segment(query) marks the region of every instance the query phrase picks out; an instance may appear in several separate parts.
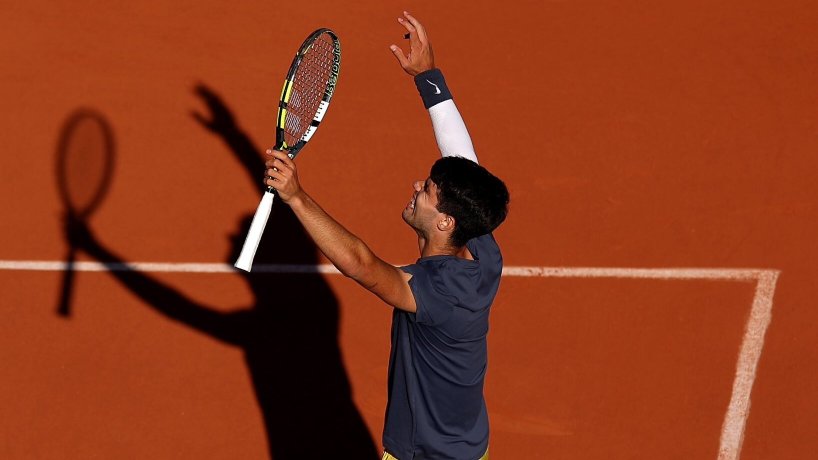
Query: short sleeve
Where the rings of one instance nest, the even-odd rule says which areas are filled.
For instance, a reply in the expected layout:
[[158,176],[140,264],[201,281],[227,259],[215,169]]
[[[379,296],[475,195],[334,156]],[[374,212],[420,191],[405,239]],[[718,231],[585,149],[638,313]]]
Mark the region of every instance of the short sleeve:
[[466,246],[474,257],[482,263],[490,264],[494,264],[498,263],[502,266],[502,258],[499,247],[492,233],[489,233],[472,239],[468,241]]
[[409,284],[415,300],[416,306],[415,323],[433,326],[444,323],[451,317],[457,298],[449,293],[444,283],[440,283],[440,276],[435,276],[434,267],[419,264],[400,267],[403,271],[412,275]]

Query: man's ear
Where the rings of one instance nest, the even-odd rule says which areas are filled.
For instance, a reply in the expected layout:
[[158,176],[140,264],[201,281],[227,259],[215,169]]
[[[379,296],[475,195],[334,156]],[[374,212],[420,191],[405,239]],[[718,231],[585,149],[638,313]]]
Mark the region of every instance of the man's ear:
[[453,231],[456,223],[454,218],[449,215],[443,215],[443,217],[437,221],[437,227],[439,231],[445,232],[449,232]]

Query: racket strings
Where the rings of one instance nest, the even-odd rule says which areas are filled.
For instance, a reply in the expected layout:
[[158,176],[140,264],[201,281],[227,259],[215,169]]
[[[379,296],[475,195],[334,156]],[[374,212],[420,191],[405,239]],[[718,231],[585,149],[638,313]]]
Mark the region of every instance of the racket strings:
[[288,103],[284,129],[285,133],[285,139],[288,145],[293,145],[305,135],[313,119],[318,111],[330,80],[334,58],[334,48],[332,40],[326,33],[317,39],[303,56],[293,78],[292,94]]

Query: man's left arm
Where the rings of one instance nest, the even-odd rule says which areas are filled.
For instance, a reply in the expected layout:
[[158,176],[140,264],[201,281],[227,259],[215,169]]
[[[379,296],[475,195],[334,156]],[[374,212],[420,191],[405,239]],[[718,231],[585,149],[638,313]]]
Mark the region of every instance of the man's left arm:
[[283,152],[267,150],[274,157],[267,162],[267,177],[264,183],[276,189],[281,199],[289,205],[305,229],[321,251],[341,273],[354,280],[388,304],[405,311],[415,312],[417,308],[414,297],[408,283],[412,276],[379,258],[363,241],[340,224],[316,203],[300,186],[294,162]]
[[431,43],[423,25],[408,12],[404,12],[404,17],[397,20],[407,29],[409,40],[409,51],[406,55],[401,48],[394,44],[389,47],[404,71],[413,77],[417,88],[430,117],[437,144],[443,157],[454,156],[461,156],[477,163],[478,159],[465,124],[456,106],[440,69],[436,68]]

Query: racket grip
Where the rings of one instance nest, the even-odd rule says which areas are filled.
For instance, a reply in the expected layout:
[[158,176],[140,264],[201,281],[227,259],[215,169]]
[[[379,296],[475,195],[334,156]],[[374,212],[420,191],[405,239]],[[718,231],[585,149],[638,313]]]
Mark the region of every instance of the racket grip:
[[255,255],[271,211],[274,197],[276,195],[266,190],[256,211],[245,241],[239,256],[234,266],[239,269],[250,272]]

